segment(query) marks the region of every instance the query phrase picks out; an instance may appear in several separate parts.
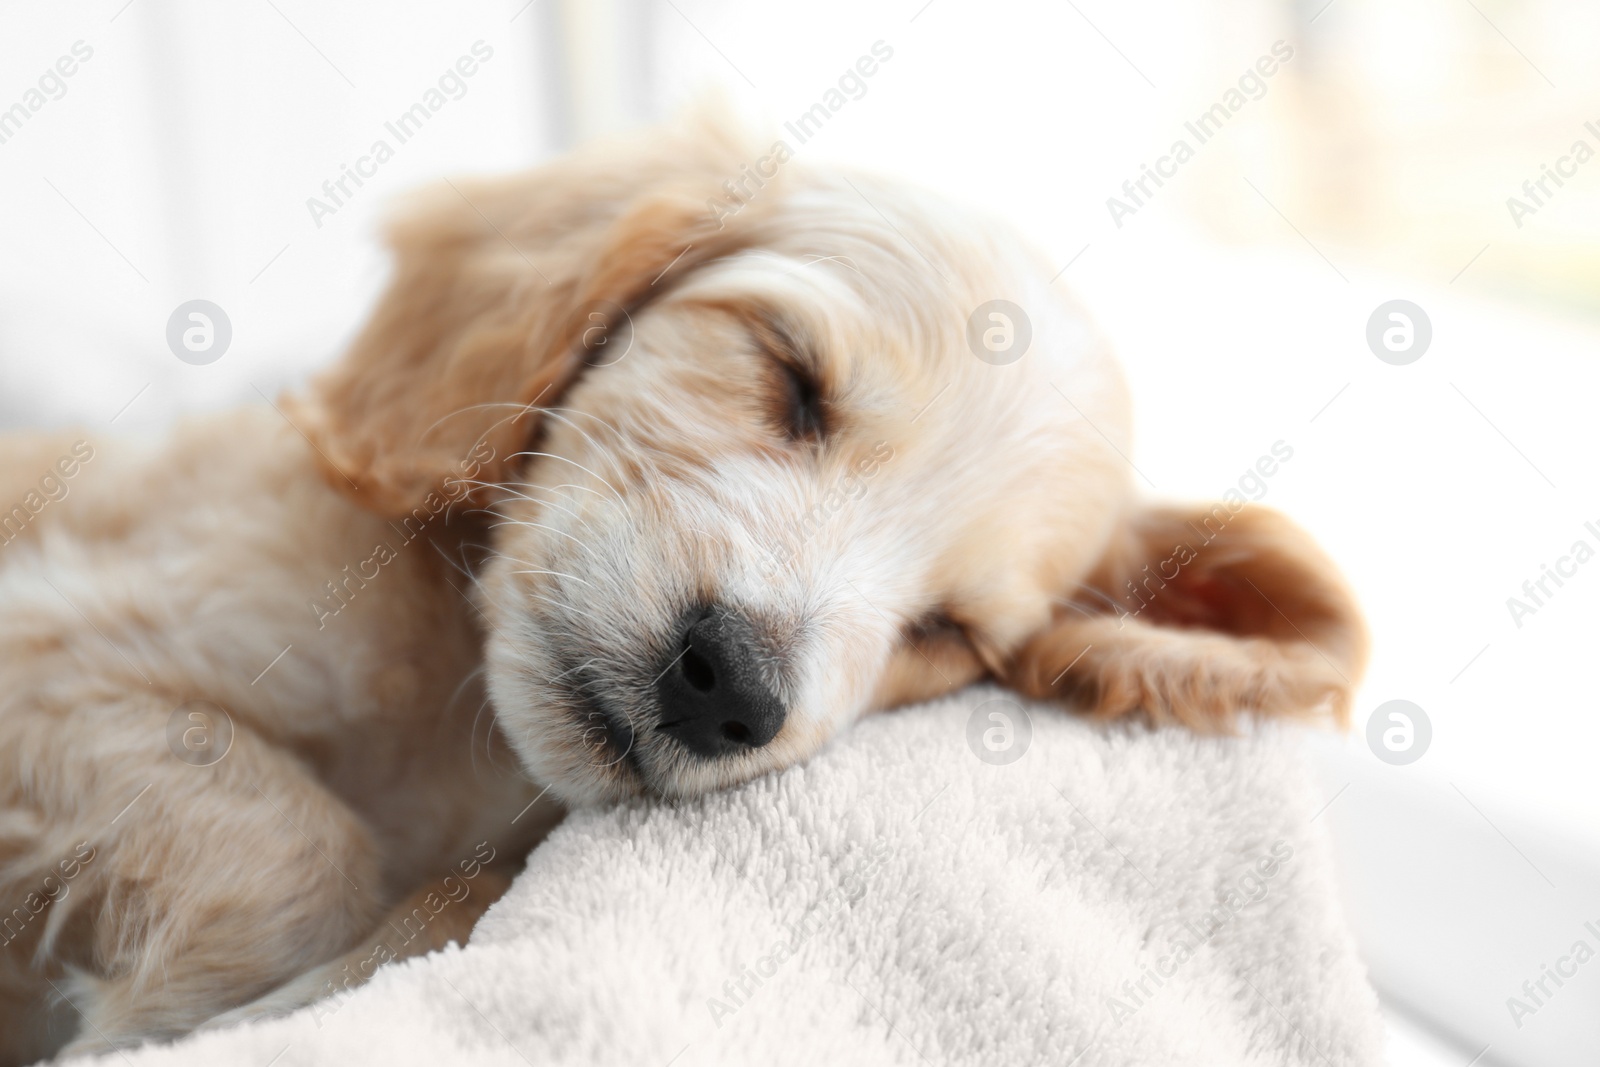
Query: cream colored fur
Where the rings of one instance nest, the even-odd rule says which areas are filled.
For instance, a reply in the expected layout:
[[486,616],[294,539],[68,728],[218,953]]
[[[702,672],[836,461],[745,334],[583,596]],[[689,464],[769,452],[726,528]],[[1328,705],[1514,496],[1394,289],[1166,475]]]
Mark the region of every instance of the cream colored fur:
[[[804,760],[861,715],[952,690],[988,672],[1040,695],[1072,691],[1107,713],[1138,711],[1221,730],[1236,712],[1341,715],[1365,654],[1360,619],[1342,583],[1303,534],[1273,515],[1149,510],[1131,498],[1127,397],[1108,349],[1050,279],[1053,271],[1004,226],[892,181],[792,164],[732,214],[710,206],[756,150],[721,127],[693,122],[587,150],[527,175],[431,190],[396,223],[396,277],[346,359],[286,405],[200,419],[153,443],[76,435],[0,439],[0,508],[18,500],[81,438],[94,456],[0,551],[0,907],[25,906],[81,845],[93,853],[0,951],[0,1060],[115,1045],[185,1032],[230,1010],[277,1011],[329,990],[301,976],[384,941],[384,913],[481,852],[514,863],[568,803],[703,793]],[[711,598],[754,618],[788,719],[770,745],[713,761],[696,758],[653,729],[652,685],[686,604]],[[968,316],[997,297],[1025,308],[1034,338],[1024,358],[1001,367],[976,358],[967,341]],[[191,700],[223,708],[235,732],[226,756],[198,768],[174,756],[169,721]],[[796,439],[785,432],[787,362],[799,362],[821,396],[822,432]],[[1132,603],[1125,587],[1183,531],[1207,529],[1196,556]],[[489,881],[450,916],[457,924],[493,899]]]

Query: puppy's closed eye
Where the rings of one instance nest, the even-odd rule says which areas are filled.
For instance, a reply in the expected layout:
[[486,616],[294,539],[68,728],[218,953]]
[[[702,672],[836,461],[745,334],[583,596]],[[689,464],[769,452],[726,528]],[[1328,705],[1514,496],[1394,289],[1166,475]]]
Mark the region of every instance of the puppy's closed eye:
[[771,360],[777,379],[774,401],[774,424],[790,441],[803,443],[815,443],[823,440],[828,430],[827,405],[815,368],[815,355],[803,347],[796,334],[775,318],[764,317],[752,324],[752,331],[762,352]]
[[796,441],[813,442],[822,440],[825,432],[824,406],[820,388],[809,371],[788,360],[780,360],[779,365],[782,386],[780,426],[790,439]]

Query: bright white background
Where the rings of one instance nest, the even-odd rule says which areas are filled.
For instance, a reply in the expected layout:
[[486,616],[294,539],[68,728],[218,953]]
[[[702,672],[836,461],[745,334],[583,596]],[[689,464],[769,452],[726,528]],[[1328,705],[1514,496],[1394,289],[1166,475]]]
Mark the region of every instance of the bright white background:
[[[79,39],[95,54],[0,150],[0,426],[85,423],[155,431],[181,413],[272,396],[338,354],[384,278],[373,227],[392,196],[430,177],[528,166],[582,137],[661,116],[712,85],[774,131],[812,106],[876,40],[895,55],[799,154],[897,172],[1007,215],[1054,257],[1124,355],[1139,411],[1136,463],[1155,496],[1217,497],[1280,438],[1295,449],[1263,498],[1310,528],[1349,573],[1371,617],[1375,654],[1350,739],[1307,739],[1331,803],[1320,813],[1340,850],[1349,912],[1396,1029],[1396,1063],[1594,1064],[1600,1057],[1600,961],[1593,962],[1518,1029],[1505,1002],[1600,922],[1600,735],[1593,681],[1600,560],[1588,564],[1518,629],[1505,603],[1580,538],[1600,550],[1595,431],[1600,161],[1583,170],[1524,228],[1514,226],[1504,202],[1600,117],[1593,11],[1566,2],[1174,0],[738,4],[716,0],[521,0],[365,6],[256,0],[227,5],[113,0],[0,10],[0,109],[11,105]],[[1280,39],[1296,58],[1138,214],[1115,227],[1105,204]],[[315,226],[305,204],[480,39],[495,57],[336,215]],[[163,339],[168,313],[194,296],[220,303],[233,321],[233,347],[218,363],[198,368],[174,360]],[[1397,296],[1421,304],[1433,322],[1433,347],[1409,367],[1380,363],[1363,340],[1372,309]],[[1424,707],[1435,735],[1424,758],[1405,768],[1379,763],[1362,737],[1371,710],[1396,697]]]

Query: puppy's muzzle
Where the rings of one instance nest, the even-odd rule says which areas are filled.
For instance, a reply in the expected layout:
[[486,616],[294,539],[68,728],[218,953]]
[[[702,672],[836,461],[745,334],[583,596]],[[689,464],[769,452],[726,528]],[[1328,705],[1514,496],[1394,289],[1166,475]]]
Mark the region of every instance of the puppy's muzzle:
[[657,682],[661,709],[660,730],[699,756],[712,758],[763,747],[777,735],[787,715],[782,701],[762,677],[760,667],[763,654],[754,625],[742,615],[721,606],[692,610],[684,620],[674,657],[664,668]]

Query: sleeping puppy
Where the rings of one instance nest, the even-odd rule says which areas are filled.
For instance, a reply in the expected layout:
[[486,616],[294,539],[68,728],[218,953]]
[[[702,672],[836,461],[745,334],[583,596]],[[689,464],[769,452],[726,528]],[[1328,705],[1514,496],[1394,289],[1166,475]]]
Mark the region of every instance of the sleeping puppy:
[[[986,675],[1086,712],[1225,730],[1237,713],[1344,717],[1366,653],[1360,616],[1332,566],[1300,531],[1276,515],[1242,506],[1156,508],[1131,495],[1128,401],[1113,358],[1035,255],[1007,227],[896,183],[787,162],[766,182],[732,185],[761,153],[713,122],[692,122],[586,150],[528,174],[431,190],[393,226],[394,279],[345,359],[297,398],[188,424],[156,444],[69,434],[0,439],[0,506],[8,507],[0,572],[0,1024],[4,1061],[110,1047],[340,996],[381,962],[462,939],[529,847],[571,804],[700,794],[801,762],[863,715],[945,693]],[[78,455],[69,492],[34,509],[36,483],[64,456]]]

